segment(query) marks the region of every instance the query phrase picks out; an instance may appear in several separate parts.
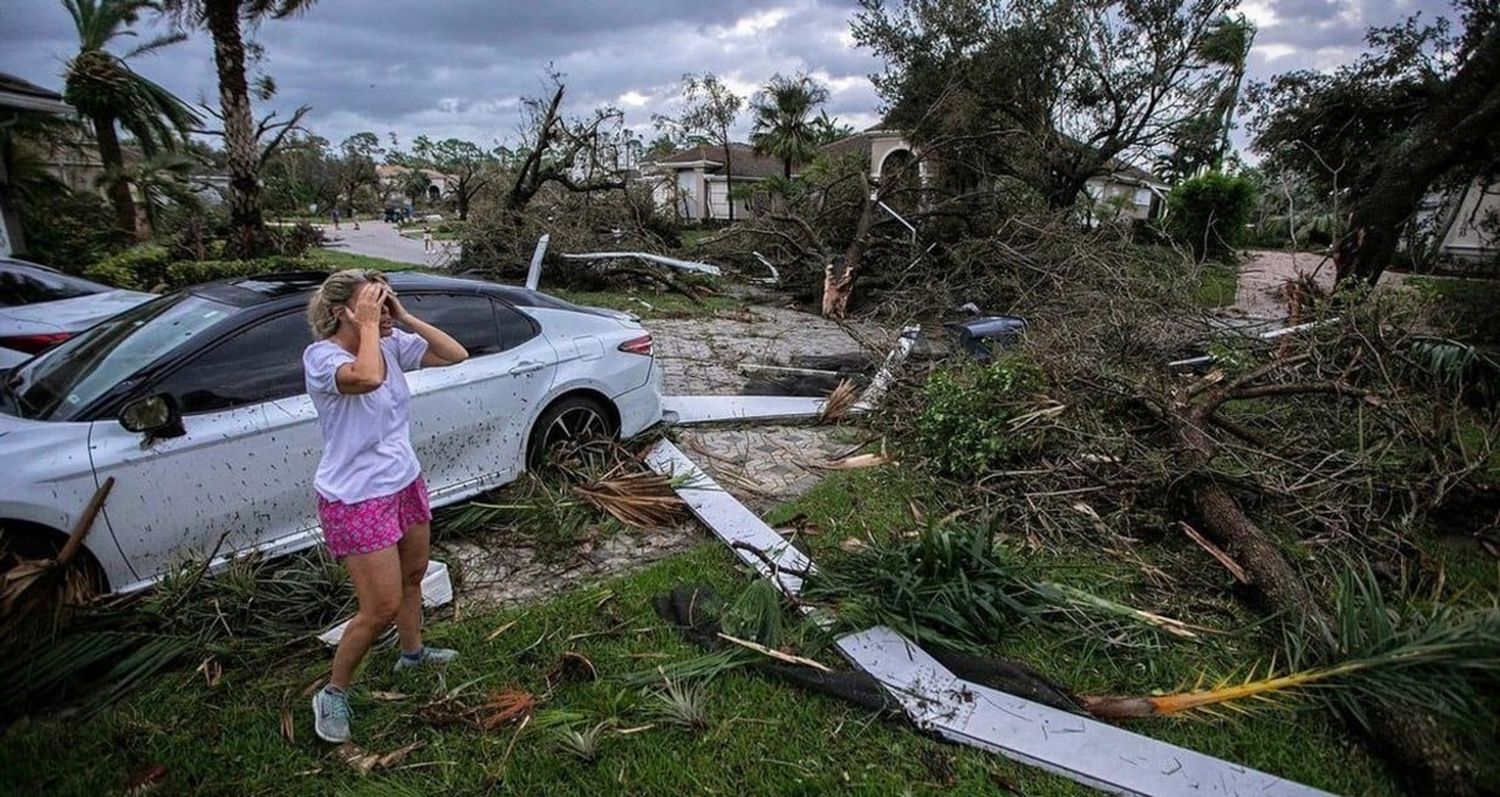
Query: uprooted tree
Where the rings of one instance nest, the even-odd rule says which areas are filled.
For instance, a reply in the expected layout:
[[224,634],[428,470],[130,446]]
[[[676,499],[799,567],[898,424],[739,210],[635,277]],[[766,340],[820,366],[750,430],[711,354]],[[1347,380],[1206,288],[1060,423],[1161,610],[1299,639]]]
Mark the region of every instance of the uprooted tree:
[[1318,186],[1334,202],[1346,196],[1350,212],[1334,253],[1337,278],[1375,282],[1396,256],[1401,235],[1431,192],[1453,189],[1492,174],[1500,154],[1500,30],[1493,1],[1459,0],[1463,28],[1455,33],[1445,18],[1423,25],[1416,16],[1399,26],[1371,29],[1366,38],[1372,50],[1355,62],[1332,73],[1300,71],[1281,75],[1253,90],[1250,97],[1260,108],[1254,145],[1275,165],[1290,168]]
[[1071,208],[1088,179],[1181,139],[1186,127],[1203,132],[1210,162],[1219,144],[1243,67],[1247,25],[1226,15],[1236,4],[1231,0],[1148,0],[1131,3],[1085,3],[1063,0],[1041,2],[907,0],[889,7],[881,0],[864,0],[853,28],[855,39],[885,60],[885,72],[874,79],[889,108],[885,124],[905,130],[916,144],[942,151],[942,168],[952,178],[973,186],[1000,177],[1015,178],[1043,196],[1051,208]]
[[[1458,517],[1493,506],[1494,474],[1487,465],[1498,443],[1491,409],[1470,409],[1422,353],[1401,297],[1349,297],[1332,320],[1335,304],[1314,300],[1308,316],[1328,320],[1305,336],[1268,341],[1216,334],[1216,362],[1199,374],[1174,374],[1162,369],[1186,341],[1212,333],[1196,321],[1191,305],[1195,266],[1165,250],[1136,247],[1102,231],[1080,231],[1065,220],[1015,216],[946,250],[940,266],[915,271],[890,286],[884,305],[898,317],[967,299],[993,312],[1022,312],[1032,323],[1023,357],[1046,365],[1046,382],[1015,416],[1031,418],[1025,428],[1000,427],[1010,450],[1027,450],[1035,460],[992,463],[965,495],[964,506],[1019,539],[1057,542],[1073,536],[1137,564],[1164,596],[1180,594],[1179,578],[1143,561],[1136,547],[1185,520],[1239,568],[1257,606],[1291,628],[1310,661],[1339,661],[1355,643],[1331,611],[1335,576],[1351,567],[1371,567],[1386,583],[1419,580],[1429,591],[1443,582],[1420,551]],[[1416,793],[1470,794],[1495,774],[1410,695],[1375,693],[1359,700],[1350,723],[1391,760]],[[916,409],[891,414],[920,419]]]

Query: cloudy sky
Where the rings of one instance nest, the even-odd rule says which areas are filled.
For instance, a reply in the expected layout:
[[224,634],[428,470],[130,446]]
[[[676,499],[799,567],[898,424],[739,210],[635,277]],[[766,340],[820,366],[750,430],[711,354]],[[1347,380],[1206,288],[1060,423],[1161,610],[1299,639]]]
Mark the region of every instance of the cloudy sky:
[[[541,93],[548,63],[567,77],[570,107],[577,113],[608,102],[626,111],[626,123],[652,138],[651,113],[671,110],[677,84],[685,72],[713,71],[746,95],[773,73],[807,71],[831,86],[830,113],[861,129],[878,121],[879,101],[866,76],[880,67],[868,53],[854,46],[848,32],[853,0],[492,0],[321,0],[300,18],[265,23],[253,34],[266,50],[258,69],[273,76],[281,89],[273,102],[276,108],[314,107],[305,124],[335,142],[354,131],[395,132],[404,146],[414,135],[456,136],[487,144],[515,139],[519,97]],[[1245,0],[1242,9],[1260,28],[1252,55],[1252,78],[1295,68],[1330,68],[1360,53],[1364,28],[1392,23],[1414,12],[1439,13],[1447,9],[1444,0]],[[0,0],[0,70],[60,90],[63,63],[77,49],[71,21],[58,0]],[[196,33],[190,41],[138,61],[135,68],[188,99],[217,99],[212,58],[206,34]]]

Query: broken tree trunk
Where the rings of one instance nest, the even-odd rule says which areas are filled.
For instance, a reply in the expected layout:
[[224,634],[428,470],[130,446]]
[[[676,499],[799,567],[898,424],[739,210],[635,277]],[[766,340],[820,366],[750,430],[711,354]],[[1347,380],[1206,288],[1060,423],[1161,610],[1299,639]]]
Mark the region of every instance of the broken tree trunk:
[[1373,181],[1351,210],[1349,229],[1333,251],[1337,282],[1355,278],[1374,284],[1396,254],[1401,226],[1415,214],[1435,182],[1455,168],[1472,161],[1476,153],[1485,152],[1484,142],[1500,124],[1500,25],[1493,25],[1429,109],[1415,120],[1409,133],[1395,137],[1382,153]]
[[843,319],[846,315],[860,261],[868,245],[870,230],[873,223],[876,197],[872,196],[866,180],[863,203],[854,236],[840,257],[829,262],[825,269],[825,278],[822,305],[822,316],[835,319]]
[[[1302,574],[1288,561],[1275,541],[1258,526],[1224,485],[1209,478],[1189,483],[1188,497],[1208,538],[1226,549],[1245,572],[1269,612],[1307,620],[1307,627],[1319,629],[1323,638],[1309,641],[1333,656],[1339,649],[1334,625]],[[1472,795],[1481,793],[1476,772],[1452,738],[1427,715],[1372,705],[1365,711],[1369,726],[1363,729],[1366,740],[1384,757],[1412,794]],[[1217,441],[1207,432],[1219,407],[1227,400],[1238,395],[1262,395],[1253,388],[1244,387],[1254,377],[1248,377],[1212,391],[1203,401],[1194,403],[1188,390],[1180,392],[1166,416],[1180,447],[1183,465],[1192,472],[1204,469],[1218,453]],[[1341,394],[1358,392],[1346,385],[1307,385],[1299,392]],[[1358,729],[1352,718],[1345,719]]]

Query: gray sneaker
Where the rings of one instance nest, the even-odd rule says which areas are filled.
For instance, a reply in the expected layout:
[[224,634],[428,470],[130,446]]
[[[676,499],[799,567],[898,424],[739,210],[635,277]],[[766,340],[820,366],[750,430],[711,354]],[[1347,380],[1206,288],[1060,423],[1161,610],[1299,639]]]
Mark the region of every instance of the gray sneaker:
[[404,654],[399,654],[392,671],[399,672],[409,668],[427,665],[444,665],[456,659],[459,655],[456,650],[424,646],[420,655],[415,659],[410,659]]
[[346,694],[330,692],[325,688],[319,690],[312,698],[315,732],[318,737],[330,743],[342,743],[350,740],[350,722],[352,714]]

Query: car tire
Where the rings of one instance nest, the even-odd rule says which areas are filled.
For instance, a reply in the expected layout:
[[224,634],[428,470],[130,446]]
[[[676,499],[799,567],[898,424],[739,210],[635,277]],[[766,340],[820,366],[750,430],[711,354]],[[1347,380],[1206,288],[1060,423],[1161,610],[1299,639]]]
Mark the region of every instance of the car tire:
[[532,470],[545,463],[548,454],[558,445],[565,442],[580,442],[598,439],[613,439],[619,431],[612,415],[601,401],[588,396],[574,395],[562,398],[550,405],[539,415],[530,432],[527,449],[527,467]]

